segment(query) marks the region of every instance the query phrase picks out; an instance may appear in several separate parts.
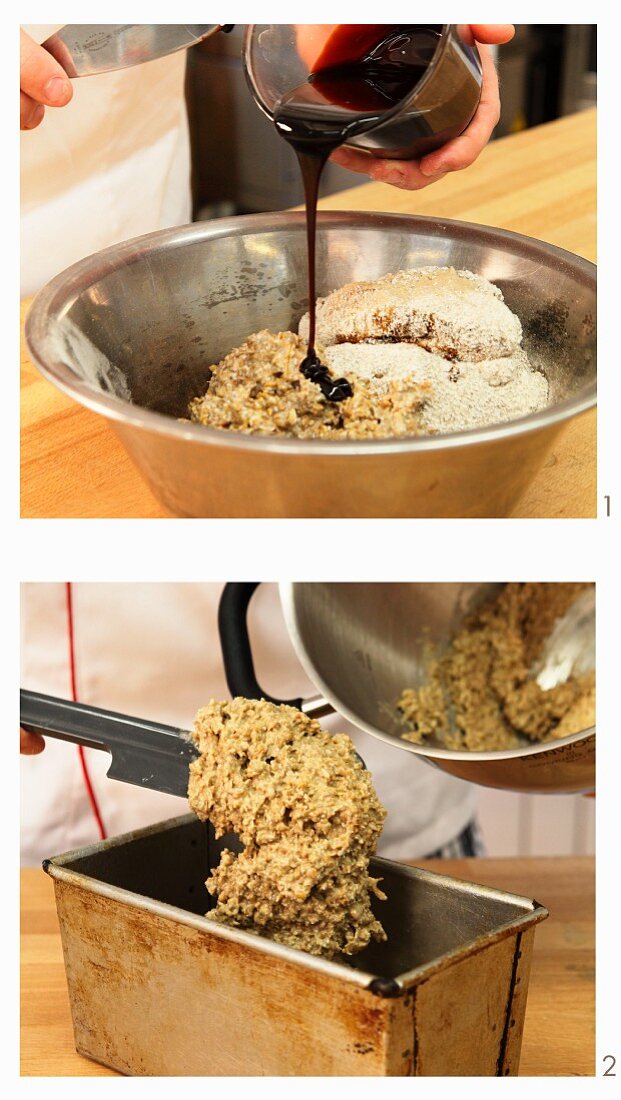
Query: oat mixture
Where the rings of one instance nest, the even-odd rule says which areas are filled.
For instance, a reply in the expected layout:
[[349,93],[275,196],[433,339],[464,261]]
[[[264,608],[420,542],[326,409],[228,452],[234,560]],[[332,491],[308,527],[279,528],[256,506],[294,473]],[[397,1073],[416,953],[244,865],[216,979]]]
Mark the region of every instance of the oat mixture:
[[589,585],[581,583],[512,583],[506,585],[501,593],[467,618],[442,656],[428,654],[426,685],[403,691],[397,706],[407,729],[402,735],[404,740],[420,745],[433,735],[447,748],[488,751],[518,747],[528,741],[550,741],[595,725],[595,673],[573,674],[564,682],[545,691],[528,673],[536,663],[555,624]]
[[206,885],[218,904],[208,915],[210,919],[249,930],[310,953],[329,957],[360,952],[373,940],[386,940],[384,930],[371,911],[370,895],[384,899],[377,880],[369,875],[369,860],[375,850],[386,813],[376,796],[369,772],[365,770],[348,735],[329,735],[314,721],[293,707],[237,698],[229,702],[212,701],[196,716],[193,737],[202,755],[190,765],[189,802],[201,820],[210,820],[219,836],[234,831],[245,847],[239,856],[226,849]]
[[521,344],[521,323],[506,305],[500,290],[485,279],[466,271],[430,267],[387,275],[373,282],[350,283],[317,303],[317,351],[334,378],[345,376],[353,386],[353,397],[337,403],[326,401],[317,385],[304,378],[298,369],[307,352],[308,317],[301,320],[299,334],[259,332],[213,367],[207,392],[190,403],[189,419],[208,426],[242,432],[305,438],[357,439],[440,434],[507,421],[545,408],[548,400],[548,380],[531,366]]
[[428,391],[428,384],[397,380],[380,393],[366,380],[357,381],[352,397],[341,402],[327,402],[316,384],[305,378],[299,370],[307,351],[306,343],[298,336],[289,332],[275,334],[263,331],[249,337],[241,347],[233,350],[214,368],[206,395],[192,400],[189,409],[190,420],[212,427],[265,435],[286,435],[301,438],[343,439],[415,435],[421,432],[420,412]]

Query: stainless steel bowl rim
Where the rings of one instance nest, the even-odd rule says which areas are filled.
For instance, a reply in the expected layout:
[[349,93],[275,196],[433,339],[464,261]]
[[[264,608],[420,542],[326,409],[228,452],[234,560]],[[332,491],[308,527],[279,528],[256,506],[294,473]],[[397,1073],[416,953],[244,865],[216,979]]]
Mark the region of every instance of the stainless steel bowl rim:
[[[577,395],[552,405],[541,411],[509,422],[444,435],[385,439],[331,441],[255,435],[186,423],[93,389],[75,376],[72,370],[58,358],[48,361],[45,346],[46,329],[58,295],[66,300],[68,293],[77,293],[121,266],[138,261],[157,243],[177,248],[188,241],[208,241],[223,237],[277,231],[285,228],[305,231],[305,216],[302,211],[271,214],[244,215],[150,233],[110,247],[83,259],[55,277],[36,295],[26,319],[25,338],[30,356],[42,374],[61,390],[84,406],[113,420],[134,425],[152,432],[209,446],[305,455],[352,455],[365,456],[447,450],[521,435],[564,422],[594,407],[596,403],[596,386],[594,382]],[[358,212],[321,212],[318,221],[318,230],[342,227],[366,229],[386,228],[442,232],[452,226],[488,243],[519,242],[523,250],[551,255],[591,280],[595,280],[596,264],[553,245],[509,231],[461,221],[406,215]]]
[[516,749],[488,751],[450,750],[398,740],[362,719],[338,699],[333,689],[318,673],[308,653],[298,630],[294,609],[294,590],[296,582],[280,582],[279,588],[283,613],[288,632],[297,656],[305,672],[337,714],[345,718],[358,728],[394,747],[425,757],[442,759],[482,761],[511,759],[544,754],[587,739],[595,734],[595,727],[548,742],[541,742]]

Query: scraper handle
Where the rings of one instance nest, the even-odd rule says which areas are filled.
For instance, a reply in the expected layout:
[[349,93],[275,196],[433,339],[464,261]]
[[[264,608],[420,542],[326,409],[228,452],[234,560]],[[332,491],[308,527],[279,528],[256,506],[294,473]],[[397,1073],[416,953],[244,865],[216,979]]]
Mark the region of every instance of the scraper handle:
[[198,755],[197,749],[184,732],[176,728],[25,690],[20,690],[20,725],[28,731],[108,752],[113,756],[107,777],[168,793],[183,795],[187,793],[189,763]]

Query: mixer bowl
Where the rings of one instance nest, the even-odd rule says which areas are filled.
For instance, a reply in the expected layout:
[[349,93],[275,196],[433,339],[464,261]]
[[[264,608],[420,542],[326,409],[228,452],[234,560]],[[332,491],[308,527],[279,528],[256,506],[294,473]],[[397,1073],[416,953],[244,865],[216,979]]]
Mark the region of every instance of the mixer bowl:
[[[441,650],[459,627],[465,616],[502,586],[497,584],[463,583],[356,584],[338,583],[296,583],[280,586],[283,608],[292,643],[304,668],[331,706],[361,729],[418,756],[454,776],[486,786],[534,793],[591,791],[595,785],[595,728],[550,742],[525,745],[518,749],[487,752],[448,750],[435,737],[420,746],[401,739],[402,727],[394,705],[405,687],[417,687],[425,682],[426,652],[430,643]],[[557,666],[571,662],[583,673],[594,667],[595,617],[594,601],[572,623],[570,613],[564,618],[571,628],[562,632],[546,656],[545,672],[554,677]],[[310,700],[304,708],[309,713],[322,702]]]
[[[395,705],[404,688],[421,686],[426,680],[430,644],[440,654],[468,614],[502,587],[499,583],[297,583],[280,585],[281,601],[291,641],[303,668],[320,693],[306,699],[279,700],[269,696],[256,679],[247,624],[248,607],[257,585],[252,583],[226,584],[220,603],[219,624],[225,672],[231,694],[293,705],[312,717],[319,718],[336,711],[364,731],[459,778],[490,787],[536,793],[569,793],[592,791],[595,785],[595,728],[591,728],[551,742],[530,744],[511,750],[476,752],[446,749],[440,739],[430,737],[422,746],[402,740],[403,727]],[[565,680],[572,669],[583,674],[595,665],[595,589],[586,589],[554,627],[543,648],[536,672],[537,681],[545,688]]]
[[26,338],[31,357],[44,375],[77,401],[108,418],[157,498],[175,515],[227,517],[506,517],[542,463],[563,425],[595,405],[595,268],[591,263],[552,246],[499,229],[400,215],[340,213],[320,214],[317,247],[317,292],[323,295],[351,280],[372,279],[402,268],[441,264],[470,269],[500,285],[508,304],[522,319],[525,349],[550,382],[551,403],[547,409],[509,423],[436,437],[333,442],[246,435],[183,422],[189,400],[206,389],[210,367],[255,330],[294,328],[307,307],[305,219],[300,212],[239,217],[158,232],[113,247],[84,260],[57,276],[37,296],[26,321]]

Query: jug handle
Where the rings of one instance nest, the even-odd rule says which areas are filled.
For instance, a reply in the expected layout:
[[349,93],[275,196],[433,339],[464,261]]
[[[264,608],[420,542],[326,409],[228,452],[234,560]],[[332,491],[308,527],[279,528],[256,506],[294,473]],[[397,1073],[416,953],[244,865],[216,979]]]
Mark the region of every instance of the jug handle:
[[262,699],[278,705],[286,705],[303,709],[304,700],[300,698],[285,700],[275,698],[264,692],[257,681],[248,629],[247,615],[250,602],[260,582],[249,582],[245,583],[226,583],[221,596],[218,614],[218,625],[225,673],[228,686],[233,697],[240,696],[250,699]]

